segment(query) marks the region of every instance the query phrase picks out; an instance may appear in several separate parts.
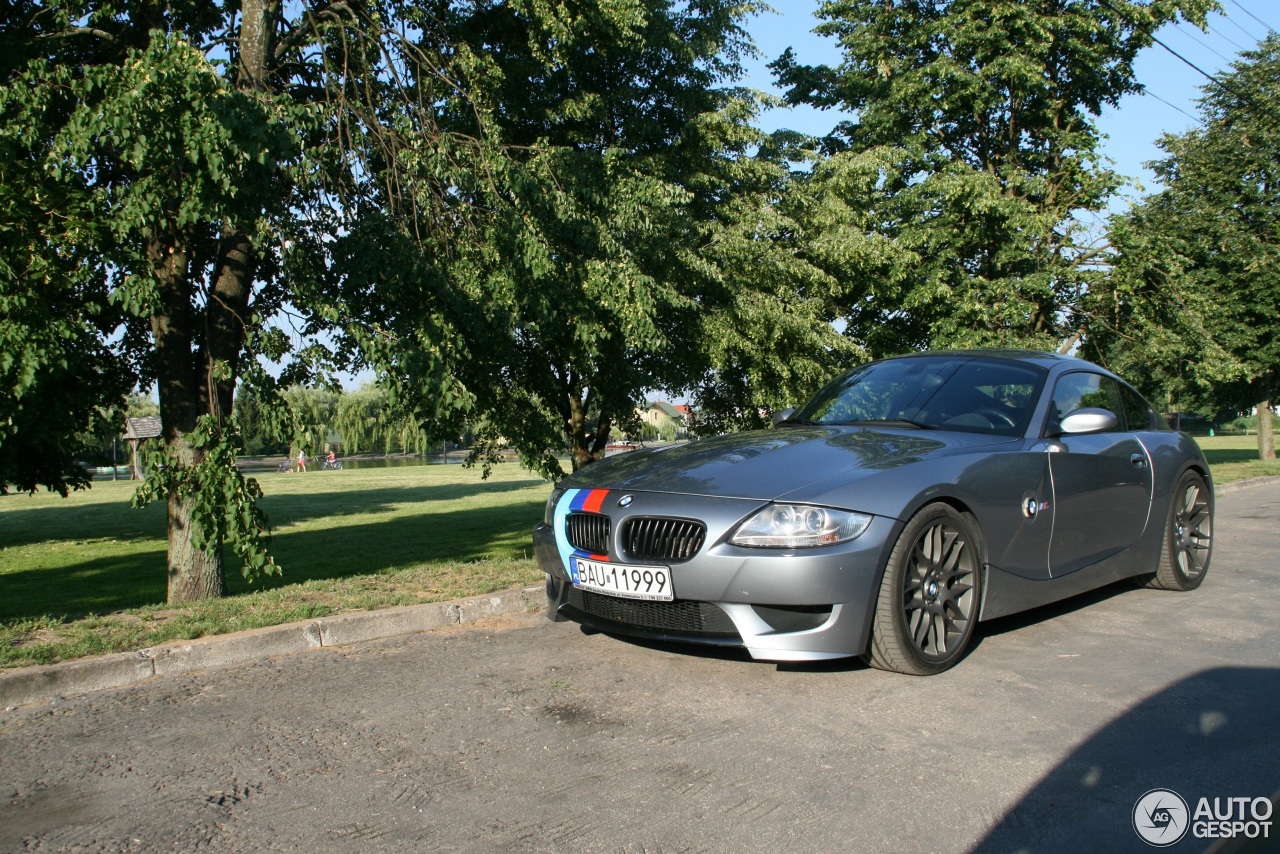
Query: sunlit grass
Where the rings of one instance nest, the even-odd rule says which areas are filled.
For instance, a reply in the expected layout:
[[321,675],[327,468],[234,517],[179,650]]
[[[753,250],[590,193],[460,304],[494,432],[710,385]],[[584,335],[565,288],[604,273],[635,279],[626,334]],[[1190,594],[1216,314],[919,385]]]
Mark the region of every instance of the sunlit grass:
[[176,609],[165,605],[165,518],[161,505],[134,511],[127,505],[134,487],[127,482],[97,482],[91,490],[63,499],[49,493],[0,497],[0,667],[48,662],[352,611],[459,598],[537,582],[541,576],[532,557],[531,528],[540,518],[549,486],[515,466],[501,466],[487,482],[476,471],[454,466],[412,466],[289,475],[272,473],[259,475],[273,535],[271,550],[285,572],[247,584],[233,560],[228,570],[228,598]]
[[1280,475],[1280,460],[1263,461],[1258,458],[1257,436],[1215,436],[1196,438],[1210,464],[1215,484],[1222,484],[1262,476]]

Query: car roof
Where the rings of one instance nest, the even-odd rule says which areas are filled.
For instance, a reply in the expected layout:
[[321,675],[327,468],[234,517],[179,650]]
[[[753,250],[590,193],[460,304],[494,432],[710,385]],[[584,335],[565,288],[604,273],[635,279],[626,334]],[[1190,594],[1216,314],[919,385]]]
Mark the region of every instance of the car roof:
[[930,350],[908,353],[893,357],[890,359],[902,359],[926,357],[952,357],[997,359],[1032,363],[1046,369],[1063,364],[1074,364],[1106,371],[1091,363],[1073,356],[1050,352],[1011,348],[977,348],[958,350]]

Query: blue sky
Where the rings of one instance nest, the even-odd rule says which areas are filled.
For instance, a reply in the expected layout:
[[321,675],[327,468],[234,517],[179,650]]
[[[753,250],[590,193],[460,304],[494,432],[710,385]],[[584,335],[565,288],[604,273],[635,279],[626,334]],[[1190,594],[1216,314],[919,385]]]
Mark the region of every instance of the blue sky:
[[[1206,79],[1167,49],[1154,45],[1140,53],[1135,69],[1148,94],[1129,96],[1116,108],[1107,108],[1099,119],[1100,130],[1107,135],[1103,151],[1122,174],[1138,179],[1148,191],[1156,187],[1155,176],[1141,165],[1162,155],[1154,144],[1163,132],[1180,133],[1195,125],[1196,104]],[[1280,3],[1275,0],[1221,0],[1224,14],[1211,14],[1208,33],[1186,24],[1168,25],[1156,32],[1157,39],[1210,75],[1226,69],[1242,49],[1252,49],[1271,27],[1280,27]],[[841,57],[832,39],[816,36],[810,31],[819,23],[813,14],[821,4],[816,0],[775,0],[776,14],[766,14],[755,19],[748,27],[764,57],[749,64],[745,85],[779,94],[766,65],[790,46],[804,64],[837,64]],[[805,108],[773,110],[762,118],[762,128],[769,130],[785,127],[810,133],[825,133],[840,119],[836,113]]]

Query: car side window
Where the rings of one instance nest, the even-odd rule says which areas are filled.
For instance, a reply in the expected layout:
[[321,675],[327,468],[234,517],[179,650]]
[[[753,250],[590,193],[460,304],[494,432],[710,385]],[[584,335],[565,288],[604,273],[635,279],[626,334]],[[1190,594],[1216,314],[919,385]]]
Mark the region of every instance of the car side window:
[[[1060,377],[1055,386],[1048,418],[1047,428],[1051,433],[1058,429],[1063,418],[1079,408],[1101,408],[1109,410],[1121,419],[1124,415],[1119,383],[1109,377],[1090,372],[1073,372]],[[1118,426],[1123,430],[1123,422]]]
[[1168,430],[1167,424],[1164,420],[1140,394],[1125,385],[1120,385],[1119,389],[1124,410],[1124,415],[1128,425],[1128,429],[1132,431],[1147,431]]

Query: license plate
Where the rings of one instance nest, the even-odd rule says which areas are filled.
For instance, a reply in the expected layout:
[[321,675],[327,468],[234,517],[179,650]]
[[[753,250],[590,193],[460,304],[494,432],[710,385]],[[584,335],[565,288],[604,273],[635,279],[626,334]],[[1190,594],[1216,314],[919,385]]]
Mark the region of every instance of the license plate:
[[669,568],[664,566],[627,566],[605,563],[574,557],[575,572],[574,585],[578,588],[624,598],[652,601],[670,601],[674,599]]

